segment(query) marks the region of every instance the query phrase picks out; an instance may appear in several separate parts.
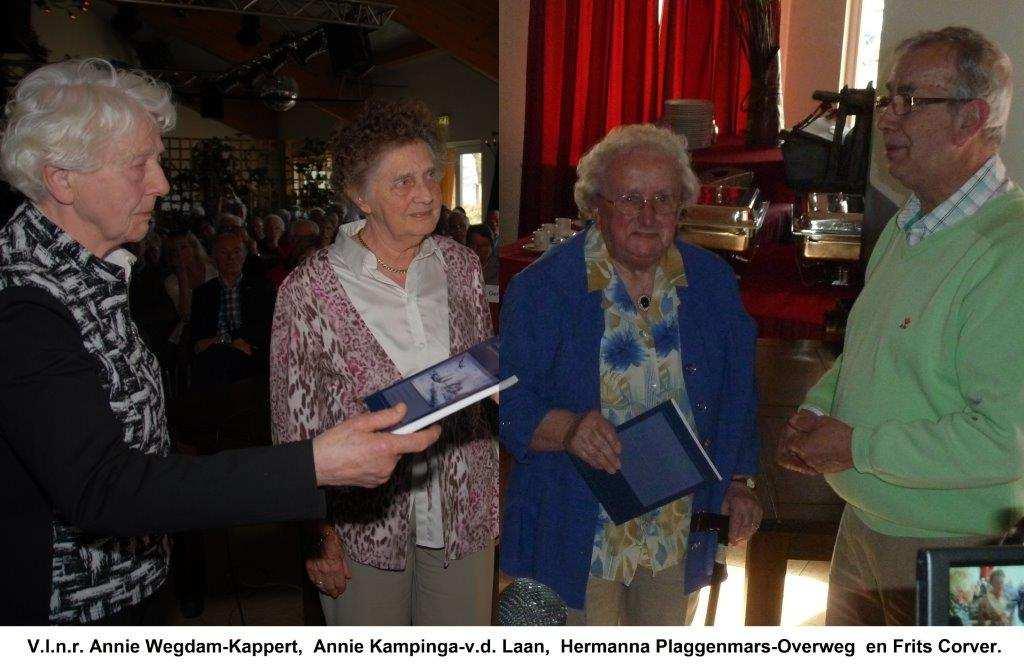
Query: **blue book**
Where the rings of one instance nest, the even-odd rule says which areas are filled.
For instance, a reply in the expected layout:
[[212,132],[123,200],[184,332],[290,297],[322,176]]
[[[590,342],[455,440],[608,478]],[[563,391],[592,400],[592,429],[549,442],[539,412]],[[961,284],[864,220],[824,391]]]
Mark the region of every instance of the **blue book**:
[[619,471],[613,474],[594,468],[576,457],[570,457],[614,524],[620,524],[688,494],[705,482],[721,482],[722,476],[701,444],[693,428],[684,417],[675,400],[670,400],[616,427],[622,448]]
[[499,380],[498,346],[499,338],[493,337],[460,353],[364,398],[366,405],[373,411],[383,410],[404,402],[408,410],[402,422],[390,431],[396,434],[409,434],[428,426],[463,408],[514,385],[518,381],[515,376]]

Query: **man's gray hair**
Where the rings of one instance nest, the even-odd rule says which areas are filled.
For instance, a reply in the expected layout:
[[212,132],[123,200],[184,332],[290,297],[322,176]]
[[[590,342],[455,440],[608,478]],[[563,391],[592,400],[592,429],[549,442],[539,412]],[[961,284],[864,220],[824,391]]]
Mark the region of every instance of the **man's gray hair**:
[[82,60],[70,60],[43,66],[30,73],[19,82],[6,106],[7,120],[0,149],[0,170],[10,185],[34,201],[43,201],[48,195],[42,176],[44,164],[79,172],[94,172],[109,160],[108,149],[114,143],[133,134],[142,122],[154,122],[161,133],[169,131],[176,123],[176,112],[169,87],[140,71],[119,70],[106,60],[90,58]]
[[620,193],[602,193],[610,169],[614,166],[616,159],[627,153],[641,151],[665,156],[676,163],[675,175],[680,179],[682,203],[692,203],[699,193],[700,183],[691,168],[685,137],[651,124],[637,124],[616,127],[582,156],[577,167],[577,180],[574,187],[574,200],[582,216],[592,217],[596,211],[598,200],[602,195],[611,199]]
[[990,114],[984,129],[984,136],[999,146],[1005,137],[1012,97],[1013,78],[1013,67],[1009,58],[999,46],[979,32],[967,27],[952,26],[936,30],[921,32],[906,39],[896,49],[897,62],[906,53],[920,48],[932,46],[947,46],[953,50],[956,68],[956,74],[952,96],[984,100],[990,108]]

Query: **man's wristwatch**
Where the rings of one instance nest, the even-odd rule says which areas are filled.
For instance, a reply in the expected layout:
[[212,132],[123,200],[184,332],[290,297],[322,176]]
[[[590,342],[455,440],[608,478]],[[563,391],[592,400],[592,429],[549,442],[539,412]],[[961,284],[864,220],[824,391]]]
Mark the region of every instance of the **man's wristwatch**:
[[732,477],[732,482],[740,482],[744,484],[748,489],[753,490],[756,488],[756,481],[754,477],[748,476],[737,475]]
[[221,334],[217,342],[224,345],[231,345],[231,338],[229,334],[225,332],[225,333]]

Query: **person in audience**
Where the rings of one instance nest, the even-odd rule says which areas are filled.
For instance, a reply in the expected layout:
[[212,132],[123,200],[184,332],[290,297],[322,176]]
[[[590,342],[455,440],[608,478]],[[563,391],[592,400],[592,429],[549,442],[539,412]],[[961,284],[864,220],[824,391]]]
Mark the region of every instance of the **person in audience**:
[[[0,483],[0,571],[0,624],[86,624],[135,625],[160,621],[159,596],[167,577],[169,551],[165,532],[268,521],[311,519],[325,514],[322,486],[375,486],[386,480],[403,453],[423,450],[440,435],[436,428],[403,437],[381,433],[403,419],[404,408],[355,417],[293,447],[266,447],[224,452],[213,457],[187,458],[171,454],[158,362],[140,337],[129,312],[128,287],[133,258],[122,246],[144,239],[158,197],[168,194],[169,186],[160,165],[162,134],[174,127],[175,111],[169,87],[140,72],[121,70],[98,58],[43,65],[21,79],[9,98],[0,153],[0,169],[5,180],[27,198],[0,232]],[[333,424],[326,418],[310,435]]]
[[164,278],[165,289],[178,313],[178,322],[168,338],[173,346],[188,342],[182,340],[189,322],[191,313],[192,295],[196,288],[217,276],[217,271],[199,240],[191,232],[179,231],[170,233],[166,241],[168,252],[168,263],[172,273]]
[[246,221],[248,209],[229,186],[229,195],[222,197],[218,200],[218,215],[226,214],[234,216],[241,221]]
[[281,244],[283,256],[280,260],[274,262],[266,274],[267,279],[277,290],[291,271],[313,252],[317,250],[321,235],[318,227],[312,220],[299,218],[293,223],[286,241]]
[[215,222],[215,228],[218,233],[228,230],[235,230],[240,231],[244,229],[244,222],[240,217],[230,213],[221,213],[217,215]]
[[336,237],[337,232],[340,226],[338,220],[337,214],[333,213],[325,214],[324,221],[320,226],[321,230],[318,248],[325,248],[331,245]]
[[265,372],[274,299],[273,290],[260,277],[246,274],[243,270],[247,256],[244,240],[239,230],[229,229],[219,233],[214,242],[214,261],[219,275],[195,289],[191,310],[191,339],[194,355],[192,388],[200,390],[217,385],[229,384]]
[[307,212],[306,218],[312,221],[321,229],[326,221],[326,213],[321,207],[312,207]]
[[872,251],[864,287],[849,317],[842,355],[809,393],[778,444],[779,463],[802,472],[821,475],[846,503],[831,564],[826,623],[841,625],[909,625],[915,622],[915,564],[920,548],[986,545],[1023,516],[1024,470],[1020,435],[1024,429],[1024,363],[1018,363],[1017,341],[1024,337],[1024,305],[1018,297],[1024,285],[1024,236],[1024,194],[1010,179],[998,154],[1011,105],[1012,65],[1000,47],[973,29],[954,27],[916,34],[901,44],[876,117],[892,176],[912,193],[888,224]]
[[215,225],[210,222],[203,222],[199,225],[198,232],[198,238],[207,254],[208,253],[212,252],[212,243],[217,231]]
[[485,225],[475,225],[468,228],[466,244],[477,254],[482,266],[484,281],[486,285],[498,285],[498,258],[494,238],[489,227]]
[[[695,200],[699,187],[682,137],[651,125],[628,125],[613,129],[579,160],[574,195],[582,216],[598,222],[550,252],[512,279],[501,308],[501,373],[517,376],[518,383],[502,393],[500,407],[501,440],[514,459],[509,479],[500,553],[502,571],[511,576],[533,578],[551,587],[569,607],[569,624],[608,625],[682,625],[693,619],[699,589],[710,581],[716,546],[714,535],[689,531],[694,512],[730,514],[729,542],[743,542],[758,528],[762,512],[751,487],[759,463],[753,366],[756,328],[742,307],[733,270],[713,253],[675,240],[681,207]],[[621,449],[615,426],[673,399],[723,476],[721,482],[703,483],[692,493],[617,526],[610,520],[572,461],[610,473],[619,471]]]
[[442,236],[450,236],[448,233],[448,219],[451,213],[451,211],[446,205],[442,204],[440,209],[439,216],[432,234]]
[[279,244],[286,230],[286,226],[283,219],[278,214],[268,214],[265,218],[266,237],[265,238],[262,253],[268,260],[279,260],[284,256]]
[[[271,342],[271,406],[275,439],[285,442],[366,410],[363,398],[491,337],[491,327],[478,258],[469,250],[447,238],[431,236],[439,213],[442,145],[431,112],[419,102],[377,100],[337,133],[331,147],[336,191],[353,201],[367,218],[343,227],[331,247],[310,254],[284,281],[278,295]],[[427,455],[406,461],[391,484],[367,495],[357,490],[339,491],[333,498],[331,520],[318,528],[321,548],[307,560],[307,572],[320,591],[325,618],[332,625],[480,625],[490,623],[494,544],[497,533],[497,445],[478,404],[445,419],[444,437]]]
[[174,346],[171,341],[171,336],[179,322],[177,306],[166,291],[164,273],[161,264],[161,250],[164,243],[155,231],[150,231],[138,245],[138,258],[132,268],[132,278],[129,288],[129,299],[130,311],[144,342],[156,356],[163,370],[173,368]]
[[249,223],[249,231],[252,238],[257,244],[258,251],[261,255],[265,246],[266,234],[266,230],[264,218],[263,216],[256,216],[251,219]]
[[500,229],[500,216],[498,210],[492,210],[488,212],[485,223],[492,233],[495,239],[498,240]]
[[461,212],[457,209],[452,211],[447,220],[447,234],[454,240],[463,245],[467,245],[467,234],[469,226],[468,218],[465,213]]

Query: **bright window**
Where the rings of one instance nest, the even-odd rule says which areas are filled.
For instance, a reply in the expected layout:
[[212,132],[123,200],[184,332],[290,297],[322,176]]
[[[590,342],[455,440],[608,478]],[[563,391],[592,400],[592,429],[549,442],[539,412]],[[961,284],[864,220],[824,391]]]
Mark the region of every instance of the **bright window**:
[[478,224],[482,222],[483,196],[482,156],[481,152],[458,153],[456,180],[455,204],[462,207],[466,212],[470,224]]
[[847,47],[844,69],[845,73],[844,80],[846,84],[859,89],[865,88],[871,82],[877,90],[879,86],[878,63],[883,16],[884,0],[849,0],[846,43]]
[[869,82],[874,82],[874,86],[878,89],[878,65],[883,14],[884,0],[861,0],[861,15],[855,74],[855,88],[865,88]]

